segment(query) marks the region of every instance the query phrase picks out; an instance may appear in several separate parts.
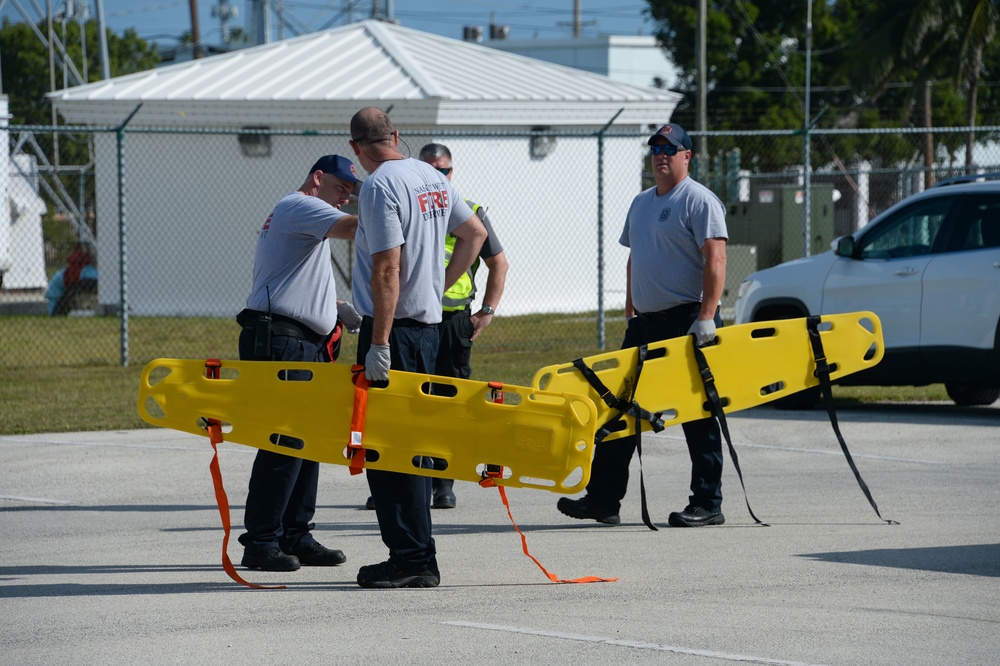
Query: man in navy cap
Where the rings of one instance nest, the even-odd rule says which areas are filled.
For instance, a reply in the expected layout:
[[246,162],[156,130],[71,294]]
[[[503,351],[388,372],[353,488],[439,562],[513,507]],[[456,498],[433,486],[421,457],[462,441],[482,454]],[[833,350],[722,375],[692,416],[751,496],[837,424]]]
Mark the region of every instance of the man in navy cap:
[[[353,239],[359,219],[340,210],[360,183],[350,159],[337,155],[325,155],[314,164],[302,186],[279,201],[259,231],[253,270],[253,285],[244,310],[236,317],[242,328],[239,340],[240,360],[286,360],[331,363],[336,356],[343,327],[356,332],[362,320],[350,302],[338,301],[328,239]],[[319,463],[259,449],[253,466],[245,512],[246,532],[238,538],[245,547],[242,566],[269,571],[295,571],[302,565],[331,566],[346,562],[343,552],[322,547],[311,535],[316,504]]]
[[[687,175],[693,145],[684,128],[672,123],[660,127],[648,140],[655,186],[634,197],[619,242],[630,250],[627,268],[626,314],[628,321],[622,349],[691,334],[701,346],[716,338],[716,327],[722,324],[718,311],[725,279],[727,232],[724,206],[713,192]],[[669,525],[677,527],[697,527],[725,523],[721,509],[722,450],[719,426],[714,417],[682,424],[692,463],[691,492],[686,509],[669,514]],[[556,507],[567,516],[618,525],[620,502],[626,493],[630,460],[636,448],[636,437],[631,436],[596,445],[587,495],[579,500],[560,499]]]

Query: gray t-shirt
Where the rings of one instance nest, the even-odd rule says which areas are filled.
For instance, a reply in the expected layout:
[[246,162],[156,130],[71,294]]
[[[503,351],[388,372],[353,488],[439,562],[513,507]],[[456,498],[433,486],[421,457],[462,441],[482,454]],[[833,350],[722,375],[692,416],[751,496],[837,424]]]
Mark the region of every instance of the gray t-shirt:
[[356,261],[352,276],[354,305],[361,315],[374,316],[374,305],[371,284],[373,254],[401,246],[400,271],[400,290],[394,318],[410,318],[428,324],[440,322],[442,318],[441,303],[444,284],[444,255],[445,235],[473,216],[472,211],[445,177],[427,163],[411,158],[383,162],[364,182],[359,195],[359,224],[355,239]]
[[278,202],[259,233],[254,262],[252,290],[246,302],[246,308],[267,312],[269,299],[271,312],[295,319],[321,335],[330,334],[337,321],[336,287],[327,233],[333,224],[346,214],[321,199],[297,191],[287,195]]
[[635,197],[629,210],[619,243],[631,250],[631,290],[633,306],[637,312],[656,312],[683,304],[701,301],[705,260],[701,250],[706,238],[729,238],[725,220],[725,207],[713,192],[690,177],[686,177],[665,195],[657,196],[655,187],[646,190]]

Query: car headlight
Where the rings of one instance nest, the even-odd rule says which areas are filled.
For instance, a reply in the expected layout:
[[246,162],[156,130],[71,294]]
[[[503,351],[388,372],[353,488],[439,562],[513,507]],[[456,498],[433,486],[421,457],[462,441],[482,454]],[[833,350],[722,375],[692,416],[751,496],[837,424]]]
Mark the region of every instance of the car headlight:
[[746,279],[739,284],[738,295],[738,299],[742,299],[753,290],[757,287],[758,284],[756,280],[750,279]]

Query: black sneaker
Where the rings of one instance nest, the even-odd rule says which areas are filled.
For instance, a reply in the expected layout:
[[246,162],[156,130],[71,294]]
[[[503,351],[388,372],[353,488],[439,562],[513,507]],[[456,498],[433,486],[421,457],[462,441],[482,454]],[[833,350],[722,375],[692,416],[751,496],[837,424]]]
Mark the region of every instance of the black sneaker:
[[440,487],[433,490],[431,507],[434,509],[452,509],[456,507],[456,497],[451,488],[445,487]]
[[287,554],[275,547],[266,548],[264,547],[248,546],[244,548],[244,553],[241,564],[248,569],[259,569],[265,571],[294,571],[300,569],[300,561],[296,556]]
[[725,523],[725,516],[720,512],[712,512],[701,507],[689,505],[681,512],[674,512],[669,514],[668,521],[669,525],[676,527],[698,527],[712,525],[720,525]]
[[601,523],[612,524],[620,524],[620,516],[616,513],[604,510],[599,510],[589,505],[586,497],[576,500],[569,499],[564,497],[559,499],[557,503],[557,507],[559,511],[568,516],[579,519],[591,519]]
[[407,587],[426,588],[439,586],[440,576],[436,565],[428,565],[424,569],[416,571],[403,569],[395,562],[389,560],[378,564],[364,566],[360,568],[357,578],[358,585],[364,588],[402,588]]
[[374,510],[375,508],[374,498],[370,495],[367,500],[365,505],[365,509],[370,510]]
[[345,563],[347,559],[342,551],[329,549],[314,541],[306,545],[302,545],[291,551],[291,554],[298,558],[299,563],[304,566],[335,566]]

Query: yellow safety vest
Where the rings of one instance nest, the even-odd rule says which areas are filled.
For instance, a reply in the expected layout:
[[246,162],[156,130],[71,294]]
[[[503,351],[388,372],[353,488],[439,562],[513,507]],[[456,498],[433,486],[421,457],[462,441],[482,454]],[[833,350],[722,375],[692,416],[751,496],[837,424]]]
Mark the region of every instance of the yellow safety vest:
[[[442,311],[457,311],[465,309],[474,300],[476,288],[474,278],[481,259],[477,257],[470,268],[444,293],[442,301]],[[449,264],[453,254],[456,237],[448,233],[445,244],[445,267]],[[482,206],[466,201],[472,208],[473,212],[478,215]]]

